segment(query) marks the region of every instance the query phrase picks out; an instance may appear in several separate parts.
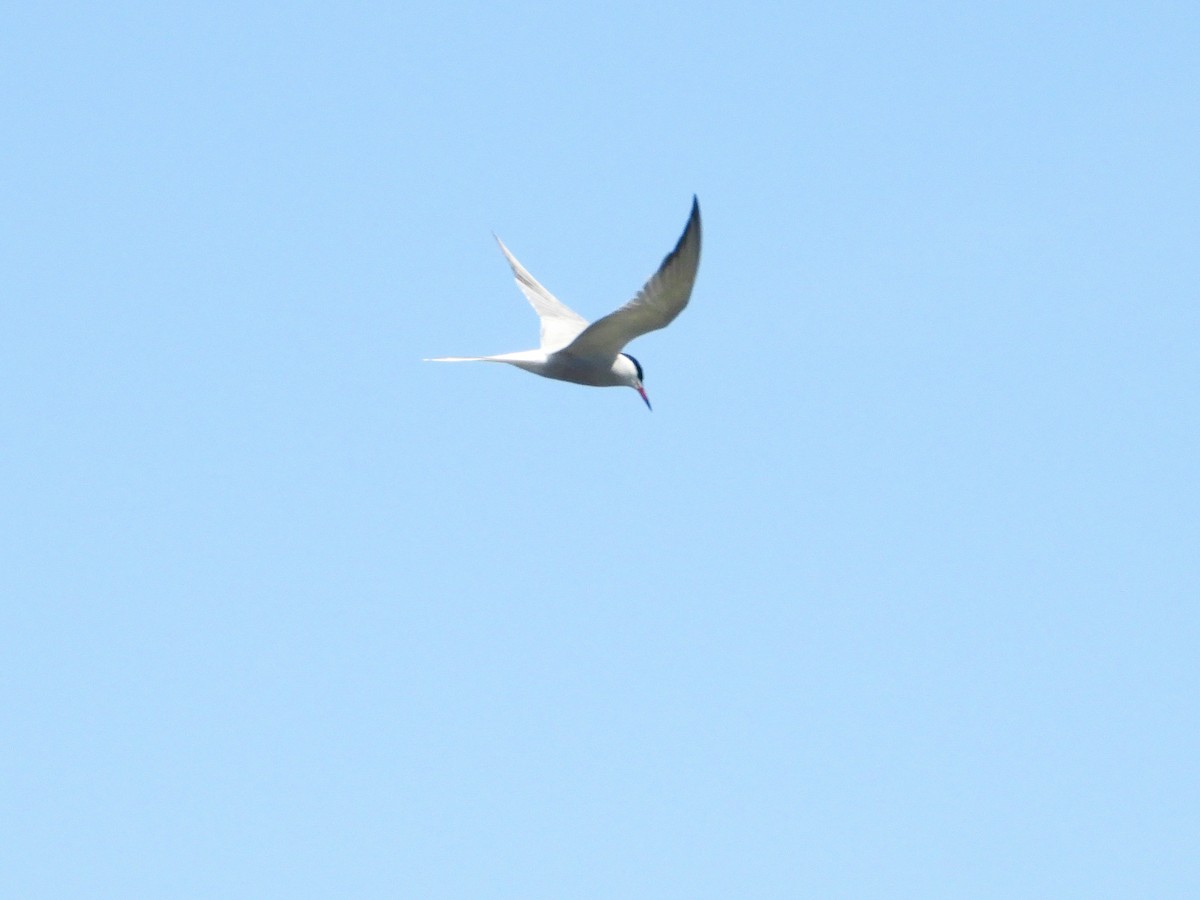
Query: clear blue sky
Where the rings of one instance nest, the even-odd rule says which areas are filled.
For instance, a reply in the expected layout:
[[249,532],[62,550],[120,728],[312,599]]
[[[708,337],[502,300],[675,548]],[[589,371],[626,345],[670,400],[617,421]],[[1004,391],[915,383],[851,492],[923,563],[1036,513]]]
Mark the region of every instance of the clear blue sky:
[[[417,3],[11,3],[1,16],[0,259],[0,893],[7,897],[1194,897],[1200,894],[1200,489],[1200,13],[1194,3],[843,4]],[[543,283],[588,318],[628,300],[679,236],[694,192],[704,212],[705,246],[693,303],[670,328],[635,341],[654,413],[629,389],[586,389],[499,367],[425,365],[421,357],[532,348],[538,328],[490,235],[495,230]]]

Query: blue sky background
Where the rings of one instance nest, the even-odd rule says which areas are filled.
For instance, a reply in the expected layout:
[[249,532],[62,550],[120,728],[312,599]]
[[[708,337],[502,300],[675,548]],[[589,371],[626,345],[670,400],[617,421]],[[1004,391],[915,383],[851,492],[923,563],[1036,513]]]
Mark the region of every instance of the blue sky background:
[[[0,207],[0,711],[0,892],[6,896],[221,897],[1193,897],[1200,893],[1200,665],[1200,366],[1200,14],[1193,3],[646,4],[610,3],[13,4],[0,16]],[[655,412],[628,389],[583,389],[503,368],[422,364],[422,356],[506,352],[536,345],[537,325],[490,236],[494,229],[542,282],[588,318],[626,301],[676,241],[696,192],[706,237],[693,304],[670,328],[634,342]]]

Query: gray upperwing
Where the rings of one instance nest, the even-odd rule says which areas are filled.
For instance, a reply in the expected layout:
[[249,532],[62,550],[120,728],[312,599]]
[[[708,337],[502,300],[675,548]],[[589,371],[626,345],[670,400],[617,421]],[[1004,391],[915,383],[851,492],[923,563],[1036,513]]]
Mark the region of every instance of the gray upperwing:
[[663,328],[677,317],[689,301],[697,274],[701,247],[701,222],[698,201],[694,196],[691,212],[685,229],[676,246],[665,258],[657,271],[633,299],[617,310],[586,327],[566,348],[568,352],[580,356],[616,356],[628,342],[647,332]]

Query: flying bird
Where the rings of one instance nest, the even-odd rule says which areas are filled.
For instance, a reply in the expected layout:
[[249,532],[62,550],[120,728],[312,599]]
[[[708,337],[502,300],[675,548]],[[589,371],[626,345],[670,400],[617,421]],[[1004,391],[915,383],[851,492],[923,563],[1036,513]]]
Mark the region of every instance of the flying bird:
[[436,358],[428,361],[455,362],[478,361],[505,363],[545,377],[591,386],[627,386],[635,389],[651,409],[644,387],[644,372],[640,362],[622,350],[632,340],[648,332],[662,328],[672,322],[687,305],[696,279],[701,247],[701,224],[698,200],[694,197],[689,219],[677,244],[634,298],[615,311],[590,324],[565,305],[532,277],[499,238],[495,238],[510,265],[518,286],[540,318],[540,348],[492,356]]

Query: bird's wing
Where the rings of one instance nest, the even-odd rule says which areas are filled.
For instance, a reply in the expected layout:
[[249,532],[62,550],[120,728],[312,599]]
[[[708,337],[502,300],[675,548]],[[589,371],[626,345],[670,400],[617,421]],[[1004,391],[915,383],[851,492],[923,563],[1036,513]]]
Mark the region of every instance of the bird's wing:
[[558,350],[570,343],[588,326],[588,322],[556,298],[535,279],[512,254],[497,235],[497,242],[512,268],[518,286],[533,307],[541,321],[540,348],[548,353]]
[[615,356],[631,340],[650,331],[663,328],[676,318],[688,303],[697,274],[701,247],[701,223],[698,202],[694,196],[690,217],[680,240],[655,273],[633,299],[617,310],[586,327],[565,349],[573,355],[588,357]]

